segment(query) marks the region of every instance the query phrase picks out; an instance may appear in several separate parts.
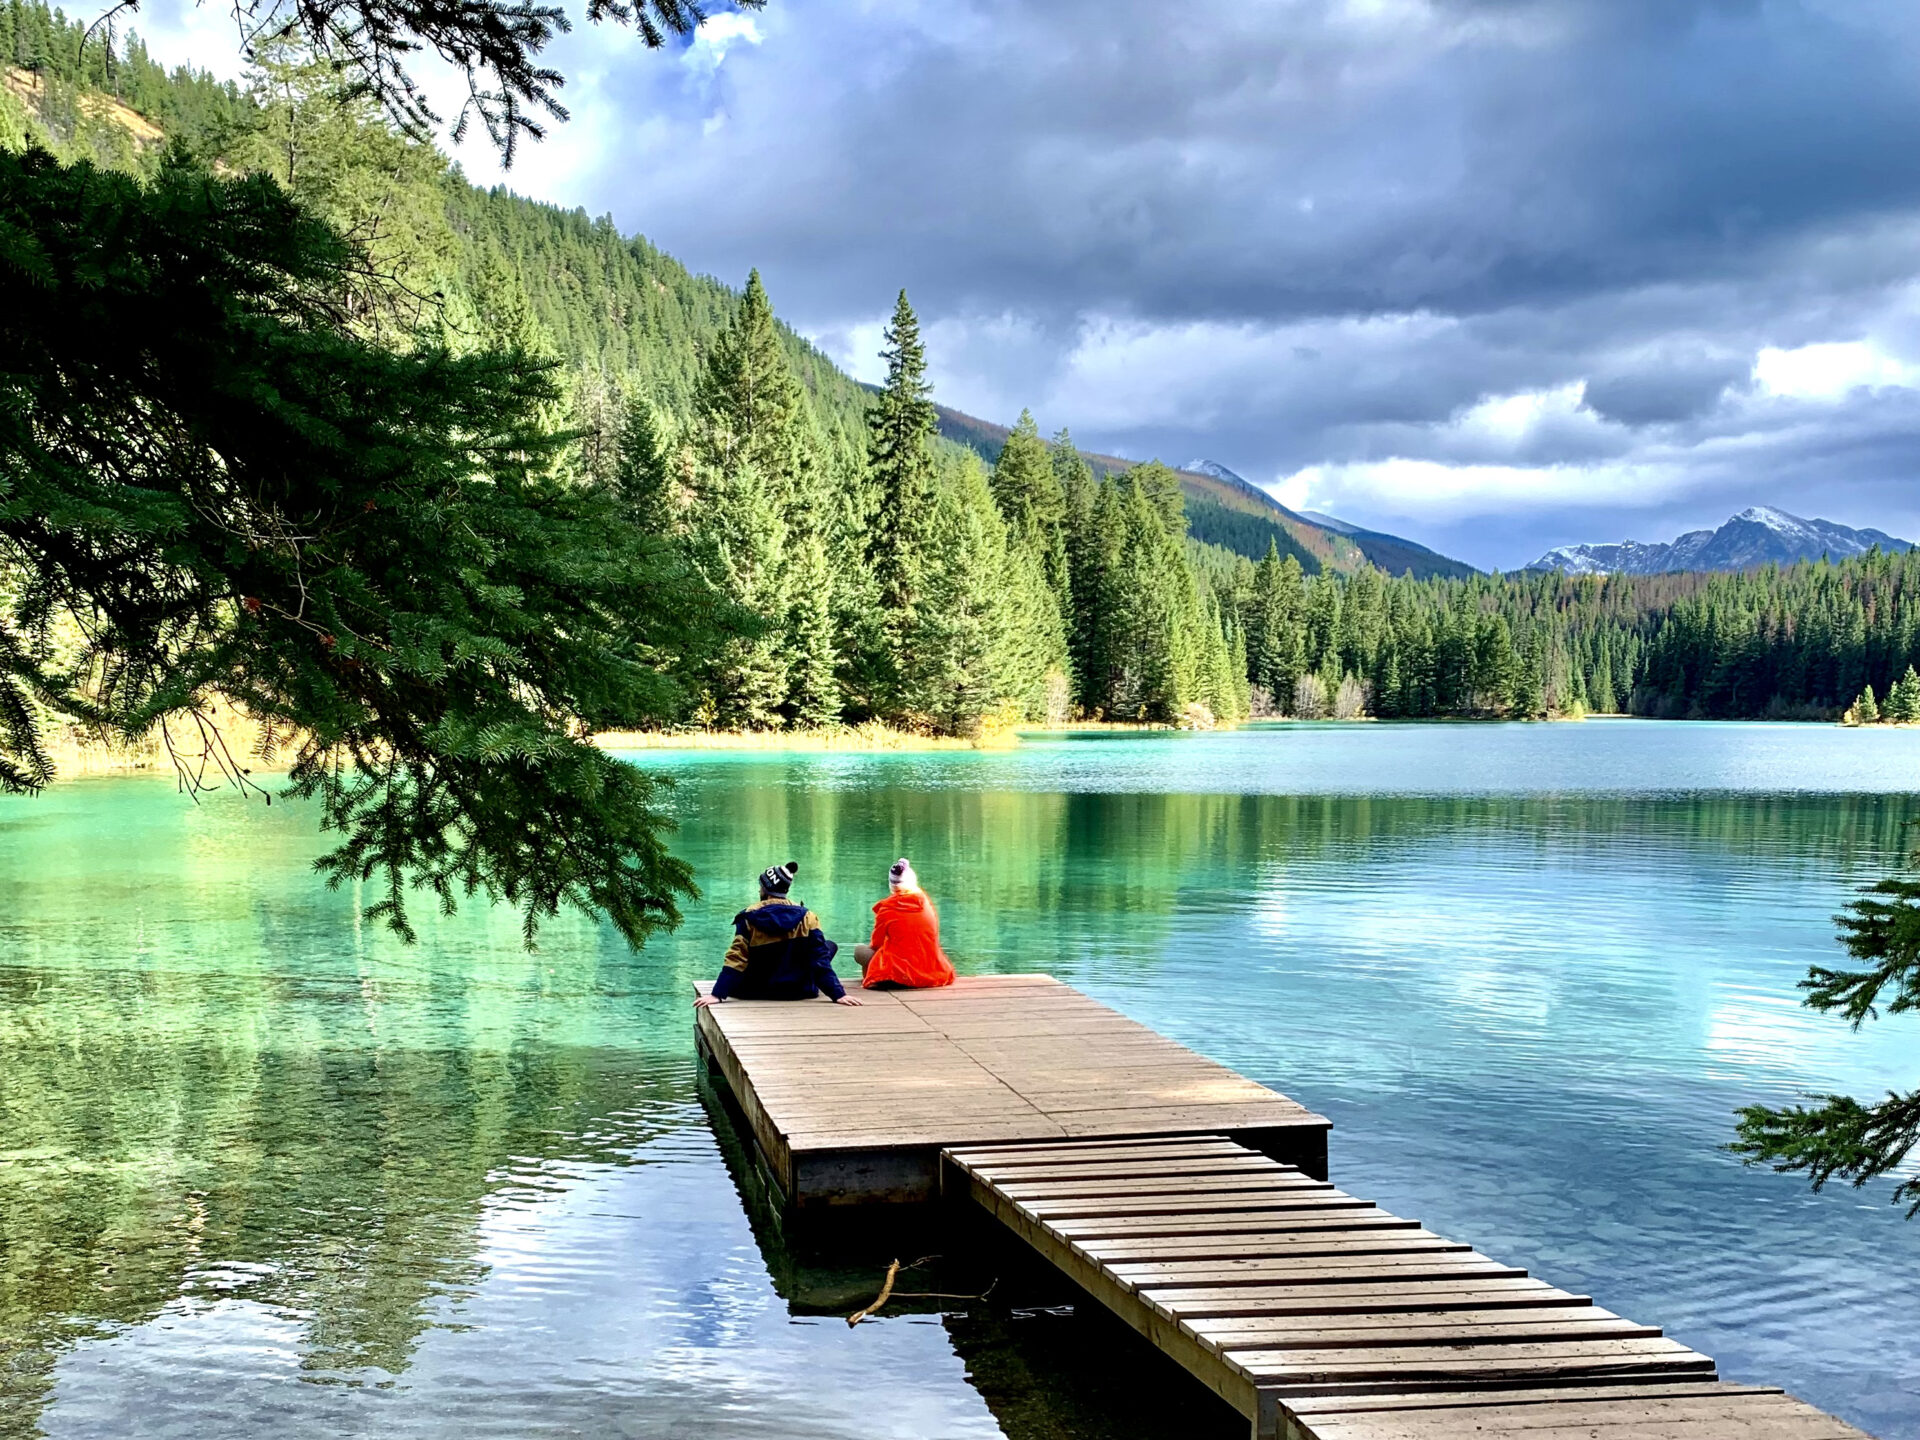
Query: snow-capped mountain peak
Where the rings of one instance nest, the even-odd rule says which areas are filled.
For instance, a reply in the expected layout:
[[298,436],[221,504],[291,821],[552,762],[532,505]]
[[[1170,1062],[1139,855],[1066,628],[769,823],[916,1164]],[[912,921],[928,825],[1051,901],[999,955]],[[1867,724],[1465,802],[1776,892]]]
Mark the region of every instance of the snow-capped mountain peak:
[[1180,468],[1188,472],[1207,475],[1214,478],[1245,485],[1251,485],[1244,478],[1222,464],[1206,459],[1193,459]]
[[1645,574],[1705,570],[1744,570],[1771,563],[1788,564],[1827,557],[1835,560],[1862,553],[1874,546],[1887,551],[1911,550],[1911,544],[1874,529],[1856,529],[1821,519],[1808,520],[1764,504],[1742,510],[1717,529],[1691,531],[1668,543],[1619,542],[1555,547],[1526,568],[1538,570],[1560,570],[1570,574],[1619,573]]

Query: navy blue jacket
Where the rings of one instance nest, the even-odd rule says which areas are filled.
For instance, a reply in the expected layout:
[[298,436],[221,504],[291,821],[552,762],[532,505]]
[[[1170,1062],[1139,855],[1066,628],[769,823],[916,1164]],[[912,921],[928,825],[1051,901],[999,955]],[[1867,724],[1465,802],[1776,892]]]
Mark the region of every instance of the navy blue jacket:
[[765,900],[735,915],[735,935],[711,994],[716,999],[812,999],[823,993],[836,1000],[846,993],[832,966],[838,946],[824,935],[816,916],[802,905],[779,899]]

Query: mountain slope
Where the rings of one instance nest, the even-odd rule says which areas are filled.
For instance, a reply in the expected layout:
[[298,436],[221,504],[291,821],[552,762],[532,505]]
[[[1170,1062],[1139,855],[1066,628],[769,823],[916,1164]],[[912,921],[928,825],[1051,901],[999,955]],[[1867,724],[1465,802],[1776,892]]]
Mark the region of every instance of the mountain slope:
[[[1476,573],[1471,567],[1401,538],[1301,514],[1281,505],[1269,494],[1217,462],[1197,460],[1177,469],[1186,497],[1191,536],[1256,560],[1264,557],[1270,540],[1282,556],[1292,554],[1309,574],[1327,570],[1348,574],[1370,563],[1394,575],[1409,572],[1421,579],[1437,576],[1460,578]],[[973,450],[991,463],[999,454],[1011,429],[948,407],[939,407],[941,435]],[[1085,450],[1081,454],[1100,475],[1124,471],[1139,462]]]
[[1668,543],[1621,542],[1576,544],[1554,548],[1525,568],[1579,574],[1619,573],[1654,574],[1688,571],[1741,571],[1769,564],[1785,565],[1827,557],[1836,560],[1863,553],[1876,546],[1887,552],[1912,550],[1912,544],[1875,529],[1857,529],[1821,519],[1808,520],[1770,506],[1754,506],[1735,515],[1717,529],[1691,531]]
[[1228,482],[1246,492],[1260,497],[1282,513],[1345,538],[1372,564],[1391,575],[1410,573],[1417,579],[1439,577],[1464,579],[1477,573],[1474,567],[1442,555],[1418,543],[1397,536],[1360,527],[1319,512],[1292,512],[1223,465],[1207,460],[1193,460],[1185,467],[1186,473],[1204,474]]
[[[1228,472],[1230,479],[1188,469],[1178,470],[1185,495],[1190,536],[1256,560],[1264,557],[1271,542],[1283,557],[1292,554],[1308,574],[1328,570],[1348,572],[1365,563],[1363,554],[1343,538],[1301,520],[1255,487]],[[938,404],[941,436],[974,451],[990,464],[997,459],[1011,428]],[[1138,462],[1116,456],[1082,450],[1081,454],[1098,476],[1126,471]]]

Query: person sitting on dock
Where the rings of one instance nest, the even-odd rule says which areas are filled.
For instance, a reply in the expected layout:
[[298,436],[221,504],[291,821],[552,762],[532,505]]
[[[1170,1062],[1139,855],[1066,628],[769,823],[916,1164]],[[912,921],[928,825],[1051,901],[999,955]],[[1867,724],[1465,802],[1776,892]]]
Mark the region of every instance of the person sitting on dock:
[[889,869],[889,894],[873,906],[875,924],[870,943],[855,945],[855,955],[862,968],[864,988],[934,988],[954,984],[955,971],[940,946],[938,913],[922,889],[910,861],[901,857]]
[[735,915],[733,939],[711,993],[695,1000],[696,1007],[705,1007],[730,999],[811,1000],[824,993],[837,1004],[858,1006],[861,1002],[847,994],[832,965],[838,946],[826,937],[815,914],[787,897],[799,866],[794,860],[764,870],[759,881],[760,901]]

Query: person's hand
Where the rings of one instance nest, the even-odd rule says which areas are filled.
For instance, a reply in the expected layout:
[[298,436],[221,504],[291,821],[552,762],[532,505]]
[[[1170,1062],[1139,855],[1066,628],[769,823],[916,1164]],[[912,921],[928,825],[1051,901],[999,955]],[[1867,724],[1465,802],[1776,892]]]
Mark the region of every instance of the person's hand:
[[707,994],[697,996],[693,1003],[695,1008],[709,1008],[720,1003],[724,1003],[724,998]]
[[859,999],[849,994],[844,994],[833,1001],[834,1004],[848,1006],[860,1006],[863,1002]]

